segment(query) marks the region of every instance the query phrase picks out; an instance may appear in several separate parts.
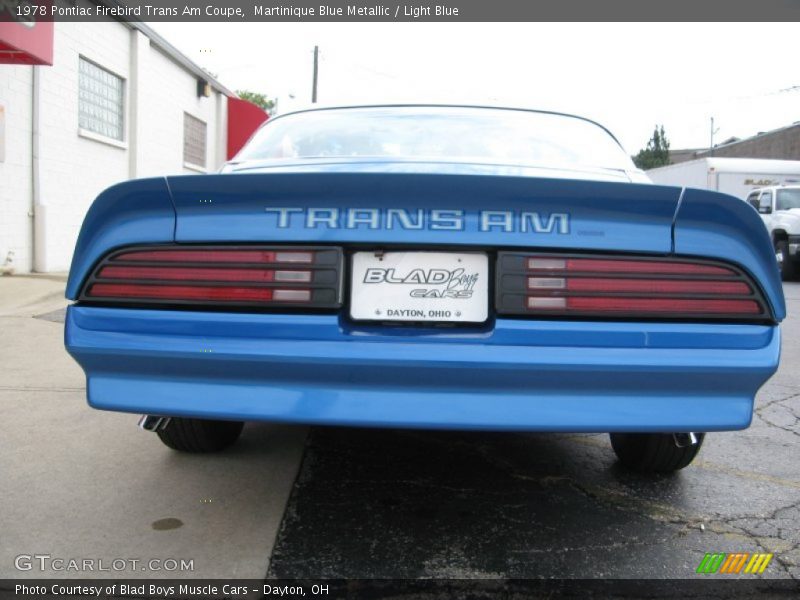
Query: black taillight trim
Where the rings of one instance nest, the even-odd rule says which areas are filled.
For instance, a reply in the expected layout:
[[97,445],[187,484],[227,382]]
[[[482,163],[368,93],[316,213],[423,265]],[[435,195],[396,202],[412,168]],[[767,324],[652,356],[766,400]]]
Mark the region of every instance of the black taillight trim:
[[[120,247],[106,254],[93,268],[89,276],[83,284],[78,299],[80,304],[138,307],[217,309],[224,308],[259,310],[271,312],[287,309],[326,310],[337,310],[342,307],[344,299],[344,251],[340,246],[238,244],[234,245],[216,244],[193,245],[189,244],[149,244]],[[124,297],[92,296],[91,289],[96,283],[109,284],[124,284],[140,286],[174,286],[212,288],[238,288],[296,290],[311,290],[310,300],[301,302],[281,301],[257,301],[227,300],[221,301]],[[212,281],[201,279],[108,278],[101,275],[103,269],[108,267],[143,267],[293,271],[312,271],[311,281]],[[147,260],[123,260],[124,255],[139,252],[160,252],[165,251],[202,251],[225,252],[234,251],[281,252],[313,252],[313,263],[291,261],[263,263],[253,262],[205,262],[201,260],[169,261]]]
[[[567,318],[609,320],[718,321],[748,322],[761,323],[775,321],[771,308],[755,279],[737,265],[728,262],[698,257],[625,254],[564,253],[510,250],[498,251],[495,267],[495,311],[500,316],[538,318]],[[728,270],[730,274],[702,275],[658,273],[621,273],[611,272],[604,274],[607,279],[709,281],[740,282],[749,287],[749,294],[691,293],[680,293],[680,299],[753,300],[760,309],[758,313],[668,312],[631,311],[621,312],[566,309],[529,309],[527,299],[531,295],[527,287],[520,288],[520,280],[526,285],[531,272],[527,267],[527,259],[532,257],[555,259],[584,259],[604,261],[633,261],[645,263],[674,263],[695,266],[707,266]],[[535,297],[546,296],[552,291],[552,297],[611,298],[646,298],[667,299],[674,298],[676,292],[620,292],[552,290],[542,289],[535,293]],[[547,277],[571,279],[588,278],[604,278],[596,272],[567,272],[565,268],[536,273],[536,277]]]

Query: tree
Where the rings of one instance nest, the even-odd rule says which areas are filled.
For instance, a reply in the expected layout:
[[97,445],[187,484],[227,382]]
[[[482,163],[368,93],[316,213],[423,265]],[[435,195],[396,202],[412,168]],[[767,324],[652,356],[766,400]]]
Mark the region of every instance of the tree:
[[656,125],[652,136],[644,149],[640,150],[636,156],[632,157],[636,166],[644,170],[650,169],[663,166],[670,164],[669,153],[670,144],[665,134],[664,127]]
[[273,99],[269,99],[266,94],[254,92],[247,90],[236,90],[236,93],[241,99],[246,100],[258,106],[270,114],[274,110],[276,101]]

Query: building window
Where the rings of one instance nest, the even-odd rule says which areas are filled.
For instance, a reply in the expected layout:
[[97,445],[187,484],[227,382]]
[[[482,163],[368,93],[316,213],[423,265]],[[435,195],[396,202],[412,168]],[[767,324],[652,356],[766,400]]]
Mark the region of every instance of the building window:
[[123,79],[85,59],[80,56],[79,63],[79,128],[119,141],[124,141],[124,98]]
[[206,146],[207,124],[199,119],[184,112],[184,144],[183,157],[184,163],[202,168],[206,168]]

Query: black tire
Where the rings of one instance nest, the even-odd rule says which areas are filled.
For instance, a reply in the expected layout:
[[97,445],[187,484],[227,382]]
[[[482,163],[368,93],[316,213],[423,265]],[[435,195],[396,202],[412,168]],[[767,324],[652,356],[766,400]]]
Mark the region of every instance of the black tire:
[[782,280],[787,281],[796,279],[798,275],[798,268],[796,263],[789,253],[788,240],[778,240],[775,245],[776,257],[779,253],[781,257],[779,264]]
[[610,433],[612,447],[621,464],[628,468],[641,472],[670,473],[681,469],[689,465],[698,453],[703,442],[705,433],[697,433],[697,445],[682,447],[676,446],[672,434],[652,433]]
[[221,451],[236,442],[242,431],[244,423],[236,421],[222,421],[172,417],[165,428],[157,432],[158,436],[165,445],[177,451],[193,453],[205,453]]

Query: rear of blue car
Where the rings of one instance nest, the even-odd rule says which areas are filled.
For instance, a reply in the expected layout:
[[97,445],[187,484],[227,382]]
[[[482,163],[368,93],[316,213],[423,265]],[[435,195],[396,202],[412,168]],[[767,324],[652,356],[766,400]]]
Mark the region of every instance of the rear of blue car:
[[777,368],[780,351],[779,321],[786,315],[781,286],[769,240],[756,212],[742,201],[716,193],[592,178],[556,177],[463,164],[350,159],[332,164],[296,164],[292,168],[133,181],[111,188],[98,198],[87,216],[76,250],[67,291],[66,346],[86,372],[89,403],[96,408],[145,414],[167,445],[185,451],[217,450],[235,441],[245,420],[332,425],[524,431],[612,432],[613,447],[624,464],[644,470],[672,471],[691,462],[706,432],[742,429],[750,424],[755,394]]

